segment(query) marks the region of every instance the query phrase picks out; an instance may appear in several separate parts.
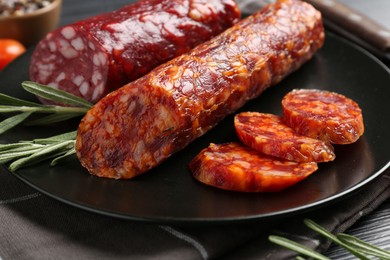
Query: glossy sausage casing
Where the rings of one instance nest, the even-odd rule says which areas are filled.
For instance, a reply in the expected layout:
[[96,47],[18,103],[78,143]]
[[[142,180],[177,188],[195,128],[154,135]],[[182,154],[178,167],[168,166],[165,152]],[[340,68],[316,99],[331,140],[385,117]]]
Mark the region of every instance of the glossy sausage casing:
[[76,151],[81,163],[90,173],[98,176],[114,178],[130,178],[145,172],[163,161],[209,130],[225,117],[242,106],[249,100],[257,97],[268,87],[277,83],[308,60],[323,45],[324,33],[320,13],[309,4],[296,0],[283,0],[269,6],[249,17],[207,42],[200,45],[188,53],[180,56],[160,66],[143,77],[111,93],[96,104],[86,115],[79,126],[76,144]]
[[97,16],[62,27],[48,34],[37,46],[33,53],[30,68],[30,79],[39,83],[52,86],[82,97],[91,102],[95,102],[111,91],[144,75],[157,66],[175,57],[188,51],[197,45],[208,40],[212,37],[239,21],[240,15],[239,9],[233,0],[142,0],[134,4],[128,5],[118,10]]

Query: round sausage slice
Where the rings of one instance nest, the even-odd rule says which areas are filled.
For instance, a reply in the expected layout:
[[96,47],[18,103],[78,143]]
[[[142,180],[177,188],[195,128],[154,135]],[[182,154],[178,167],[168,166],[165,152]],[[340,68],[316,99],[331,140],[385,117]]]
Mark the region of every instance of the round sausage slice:
[[362,112],[357,103],[350,99],[340,94],[323,90],[307,89],[294,90],[286,95],[282,100],[282,104],[284,115],[284,122],[298,133],[309,137],[318,139],[336,144],[347,144],[355,142],[364,132],[364,128]]
[[244,192],[274,192],[282,190],[304,179],[312,173],[317,170],[317,164],[313,162],[309,163],[301,163],[284,160],[269,156],[243,145],[236,143],[228,143],[224,144],[210,144],[210,146],[202,150],[190,163],[189,167],[193,174],[194,178],[205,184],[222,189]]
[[326,142],[308,137],[296,134],[294,130],[283,123],[281,117],[276,115],[256,112],[243,112],[236,115],[234,121],[235,129],[240,140],[246,145],[263,153],[292,161],[303,162],[325,162],[334,160],[335,156],[332,145]]

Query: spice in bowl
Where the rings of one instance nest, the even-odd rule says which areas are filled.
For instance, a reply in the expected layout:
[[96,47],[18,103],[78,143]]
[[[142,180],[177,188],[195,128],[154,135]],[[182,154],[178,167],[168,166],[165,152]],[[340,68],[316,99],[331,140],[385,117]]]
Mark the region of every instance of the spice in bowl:
[[49,32],[56,28],[59,22],[62,0],[0,0],[0,38],[14,39],[21,42],[24,46],[28,47],[35,44]]
[[45,7],[51,4],[54,0],[5,0],[0,2],[0,15],[2,16],[17,15],[23,15],[27,13],[31,13],[37,10]]

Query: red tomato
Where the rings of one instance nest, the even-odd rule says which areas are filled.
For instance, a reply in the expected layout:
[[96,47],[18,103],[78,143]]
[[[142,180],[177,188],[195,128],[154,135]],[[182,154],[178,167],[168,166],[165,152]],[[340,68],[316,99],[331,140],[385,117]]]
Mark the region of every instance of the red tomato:
[[11,39],[0,39],[0,70],[1,70],[9,63],[24,52],[25,51],[25,47],[19,42],[15,40]]

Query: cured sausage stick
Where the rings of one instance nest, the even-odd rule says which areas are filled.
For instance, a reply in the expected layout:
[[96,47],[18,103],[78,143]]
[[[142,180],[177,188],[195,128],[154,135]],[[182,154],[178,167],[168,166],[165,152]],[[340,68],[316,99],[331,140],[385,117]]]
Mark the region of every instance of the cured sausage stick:
[[30,67],[30,80],[55,87],[81,97],[91,102],[95,102],[110,92],[144,75],[157,66],[175,57],[188,51],[197,45],[208,40],[240,20],[240,11],[233,0],[142,0],[112,12],[100,15],[62,27],[50,33],[37,45],[32,56]]
[[209,130],[225,117],[242,106],[249,100],[257,97],[268,87],[277,83],[290,73],[298,68],[314,54],[323,45],[324,33],[320,13],[309,4],[296,0],[282,0],[268,6],[257,13],[249,17],[207,42],[198,46],[188,53],[180,56],[160,66],[143,77],[111,93],[97,103],[85,116],[80,123],[76,143],[76,151],[81,164],[92,174],[103,177],[116,178],[130,178],[145,172],[163,161]]

